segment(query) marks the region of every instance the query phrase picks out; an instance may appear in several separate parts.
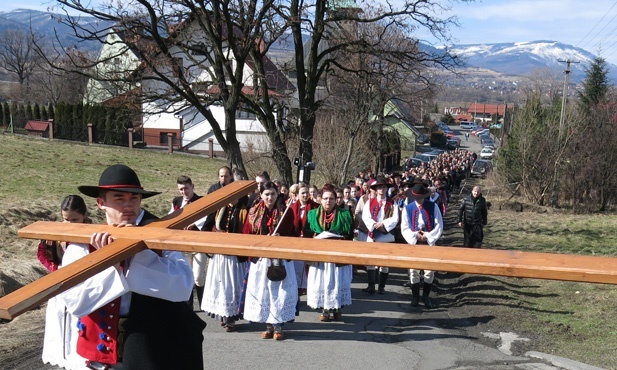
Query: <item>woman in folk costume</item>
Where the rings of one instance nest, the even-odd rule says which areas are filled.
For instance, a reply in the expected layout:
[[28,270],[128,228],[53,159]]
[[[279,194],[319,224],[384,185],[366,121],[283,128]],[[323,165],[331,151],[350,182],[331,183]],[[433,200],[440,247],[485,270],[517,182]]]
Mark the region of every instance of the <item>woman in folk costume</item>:
[[[295,320],[296,305],[298,297],[296,276],[293,261],[252,257],[249,266],[243,317],[248,321],[266,323],[266,330],[261,335],[263,339],[283,340],[282,324]],[[278,190],[275,184],[268,181],[261,185],[260,192],[261,201],[250,209],[243,230],[244,234],[296,236],[293,225],[293,213],[284,211],[277,206]],[[270,279],[268,272],[269,268],[278,264],[286,269],[286,275],[282,280],[274,281]]]
[[[239,319],[238,310],[240,306],[244,275],[247,265],[247,257],[233,256],[214,254],[210,260],[206,274],[204,294],[200,308],[210,316],[220,319],[222,325],[227,332],[235,331],[235,321]],[[247,216],[248,197],[244,197],[222,208],[215,214],[215,232],[241,233]]]
[[[352,303],[351,295],[352,265],[344,265],[340,266],[334,263],[312,263],[309,268],[307,298],[307,303],[310,307],[323,310],[320,321],[340,320],[342,315],[341,308]],[[334,186],[327,183],[322,189],[321,206],[308,212],[308,221],[304,229],[304,236],[320,238],[327,234],[333,237],[351,240],[353,236],[353,217],[350,210],[336,206],[336,194]]]
[[[77,354],[75,350],[78,336],[77,318],[68,313],[65,306],[58,297],[53,297],[47,302],[42,358],[43,362],[69,369],[78,369],[85,368],[86,359]],[[61,211],[63,222],[74,223],[93,223],[88,216],[87,206],[83,198],[77,195],[68,195],[61,204]],[[42,240],[38,248],[38,258],[51,273],[61,267],[62,256],[68,243],[63,242]]]
[[[389,185],[385,178],[380,178],[370,186],[375,192],[375,197],[371,198],[365,203],[362,213],[362,219],[367,227],[368,233],[367,242],[381,242],[390,243],[396,241],[393,232],[399,221],[399,213],[398,208],[391,199],[386,196]],[[377,266],[367,266],[368,286],[363,291],[370,294],[375,294],[376,273]],[[378,294],[384,294],[389,271],[389,267],[380,267],[379,281]]]
[[[403,210],[401,224],[402,235],[410,245],[422,244],[435,245],[437,241],[442,234],[443,228],[443,222],[441,212],[436,204],[429,199],[430,194],[430,190],[422,184],[415,184],[408,192],[410,201]],[[433,307],[432,303],[429,296],[434,280],[434,271],[424,270],[423,297],[423,303],[428,310]],[[412,298],[411,305],[416,306],[419,304],[420,276],[422,270],[412,269],[410,271],[411,278]]]
[[[303,230],[307,222],[307,216],[310,210],[317,208],[320,205],[311,199],[310,200],[309,187],[306,183],[299,183],[297,190],[297,201],[290,205],[290,212],[293,212],[294,218],[294,232],[301,237],[303,237]],[[307,286],[307,275],[304,261],[294,261],[296,275],[299,291],[306,290]]]

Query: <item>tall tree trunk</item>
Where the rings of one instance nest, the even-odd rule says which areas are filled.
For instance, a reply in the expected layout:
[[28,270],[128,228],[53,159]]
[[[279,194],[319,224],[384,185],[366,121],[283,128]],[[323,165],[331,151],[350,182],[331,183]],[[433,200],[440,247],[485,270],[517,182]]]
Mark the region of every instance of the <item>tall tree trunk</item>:
[[346,156],[344,162],[343,169],[339,183],[342,185],[347,177],[347,173],[349,168],[349,164],[352,156],[355,138],[355,135],[351,135],[348,139],[348,144]]

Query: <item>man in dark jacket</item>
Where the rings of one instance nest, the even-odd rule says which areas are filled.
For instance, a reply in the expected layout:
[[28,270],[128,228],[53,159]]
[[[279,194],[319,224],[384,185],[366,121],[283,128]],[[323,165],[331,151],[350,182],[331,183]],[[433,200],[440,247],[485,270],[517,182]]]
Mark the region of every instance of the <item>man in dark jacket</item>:
[[458,223],[459,227],[463,227],[464,235],[464,243],[465,247],[480,248],[483,240],[483,226],[487,224],[487,216],[488,210],[486,201],[481,193],[481,189],[479,186],[475,186],[472,191],[472,193],[463,198],[460,208],[458,218]]

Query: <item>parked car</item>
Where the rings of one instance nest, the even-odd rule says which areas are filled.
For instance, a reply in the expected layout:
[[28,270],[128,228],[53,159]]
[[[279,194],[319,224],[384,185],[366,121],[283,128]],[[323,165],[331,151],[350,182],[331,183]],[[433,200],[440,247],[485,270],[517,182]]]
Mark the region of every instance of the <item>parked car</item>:
[[420,134],[417,139],[417,143],[420,144],[426,144],[430,142],[430,140],[428,136],[424,134]]
[[405,170],[407,171],[413,168],[421,167],[424,162],[418,158],[413,157],[409,157],[405,162]]
[[478,136],[484,133],[488,133],[491,131],[487,128],[480,128],[473,131],[472,132],[473,135]]
[[457,149],[460,145],[461,139],[456,137],[453,138],[448,140],[447,144],[447,148],[450,149]]
[[448,151],[444,149],[433,148],[430,152],[427,152],[427,154],[434,154],[439,155]]
[[460,124],[460,128],[464,130],[474,130],[478,128],[477,124],[467,121],[461,121]]
[[485,178],[487,173],[489,173],[492,169],[492,164],[490,160],[477,159],[473,164],[471,168],[471,176],[474,177],[480,177]]
[[438,157],[438,155],[433,153],[419,153],[414,157],[421,160],[426,163],[430,163],[430,162]]
[[480,154],[480,158],[483,159],[492,159],[494,155],[494,149],[488,147],[484,147],[481,151]]
[[490,138],[482,138],[481,140],[481,144],[483,147],[486,146],[494,146],[494,143],[492,139]]

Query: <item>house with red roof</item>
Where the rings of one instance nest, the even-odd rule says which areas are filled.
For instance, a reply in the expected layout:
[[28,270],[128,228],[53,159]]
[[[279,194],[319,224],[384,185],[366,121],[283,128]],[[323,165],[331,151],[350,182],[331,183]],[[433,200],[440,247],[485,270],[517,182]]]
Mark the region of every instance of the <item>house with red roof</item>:
[[468,115],[472,117],[470,120],[471,121],[482,123],[497,123],[502,121],[506,109],[511,110],[513,106],[508,106],[505,104],[497,104],[477,103],[478,102],[470,104],[467,110]]

